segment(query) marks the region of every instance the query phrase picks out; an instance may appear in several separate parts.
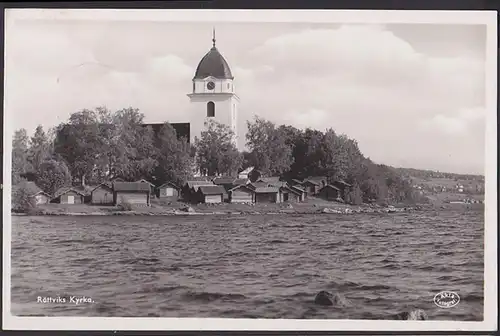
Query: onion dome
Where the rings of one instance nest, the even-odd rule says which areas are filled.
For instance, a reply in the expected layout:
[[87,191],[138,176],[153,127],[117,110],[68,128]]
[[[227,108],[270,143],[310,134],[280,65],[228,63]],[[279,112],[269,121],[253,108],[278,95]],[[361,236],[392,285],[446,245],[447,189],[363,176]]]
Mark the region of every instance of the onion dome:
[[227,62],[217,49],[215,45],[216,40],[215,37],[215,29],[213,35],[213,46],[206,55],[202,58],[197,67],[195,74],[194,79],[203,79],[207,77],[211,76],[218,79],[233,79],[233,77],[229,66]]

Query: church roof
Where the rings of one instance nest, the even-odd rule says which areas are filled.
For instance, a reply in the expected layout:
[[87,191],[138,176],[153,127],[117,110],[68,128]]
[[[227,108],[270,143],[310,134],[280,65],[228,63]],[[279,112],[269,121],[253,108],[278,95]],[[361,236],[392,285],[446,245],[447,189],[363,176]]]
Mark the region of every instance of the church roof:
[[194,79],[203,79],[210,76],[214,77],[218,79],[233,79],[233,77],[229,66],[227,62],[215,46],[215,31],[214,33],[213,42],[213,46],[206,55],[202,58],[197,67],[195,74]]

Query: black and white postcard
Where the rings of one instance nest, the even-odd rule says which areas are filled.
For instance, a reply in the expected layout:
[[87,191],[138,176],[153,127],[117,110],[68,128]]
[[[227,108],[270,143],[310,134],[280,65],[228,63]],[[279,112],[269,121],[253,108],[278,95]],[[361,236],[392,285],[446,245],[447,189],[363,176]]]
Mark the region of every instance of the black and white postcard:
[[3,320],[6,329],[95,330],[379,330],[483,331],[496,329],[497,314],[497,121],[497,25],[495,12],[146,10],[85,9],[10,9],[5,11],[4,180],[4,257]]

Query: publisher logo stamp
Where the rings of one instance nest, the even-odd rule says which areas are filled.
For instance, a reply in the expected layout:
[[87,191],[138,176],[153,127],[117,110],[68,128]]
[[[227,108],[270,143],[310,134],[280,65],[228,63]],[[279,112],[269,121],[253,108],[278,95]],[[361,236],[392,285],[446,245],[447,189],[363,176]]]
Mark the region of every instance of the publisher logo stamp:
[[442,291],[434,296],[434,302],[438,307],[446,309],[449,308],[455,307],[460,302],[460,298],[458,294],[454,292],[448,291]]

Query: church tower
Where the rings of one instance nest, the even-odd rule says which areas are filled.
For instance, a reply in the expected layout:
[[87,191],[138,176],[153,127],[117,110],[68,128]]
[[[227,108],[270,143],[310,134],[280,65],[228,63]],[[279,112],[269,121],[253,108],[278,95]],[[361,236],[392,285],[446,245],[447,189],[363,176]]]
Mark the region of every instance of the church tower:
[[237,122],[239,98],[236,94],[233,81],[234,79],[228,64],[216,47],[215,30],[214,28],[212,41],[214,45],[201,60],[198,65],[194,76],[192,80],[192,93],[187,94],[190,99],[190,142],[194,145],[196,137],[200,138],[201,132],[206,129],[206,122],[210,120],[214,120],[231,128],[235,135],[234,140],[236,146],[238,137],[237,130]]

